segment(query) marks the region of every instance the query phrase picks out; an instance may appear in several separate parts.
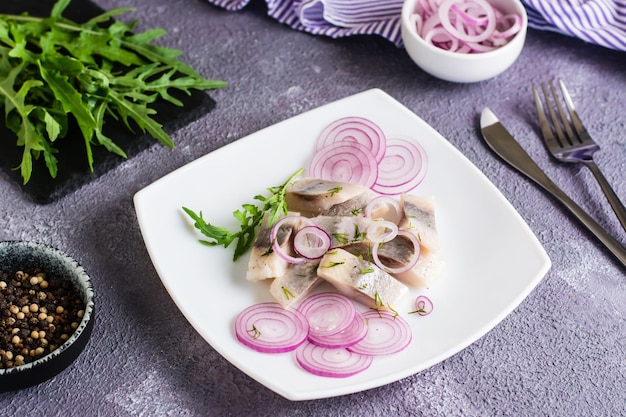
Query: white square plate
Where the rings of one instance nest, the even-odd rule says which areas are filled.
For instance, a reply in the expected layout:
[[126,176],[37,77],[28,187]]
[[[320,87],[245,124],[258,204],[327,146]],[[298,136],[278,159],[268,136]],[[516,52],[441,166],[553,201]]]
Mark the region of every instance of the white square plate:
[[[235,366],[268,388],[291,400],[308,400],[348,394],[387,384],[416,373],[441,361],[460,351],[492,329],[524,299],[550,269],[550,260],[533,233],[512,206],[485,176],[446,140],[416,115],[381,90],[373,89],[318,108],[252,134],[192,162],[139,191],[134,198],[137,217],[149,255],[165,287],[186,318],[208,343]],[[328,378],[309,374],[298,366],[292,353],[261,354],[239,343],[235,338],[233,324],[238,313],[251,304],[271,300],[267,284],[246,281],[247,256],[232,262],[233,248],[207,247],[198,243],[200,236],[181,207],[203,212],[204,219],[214,224],[238,231],[239,225],[231,214],[259,194],[267,195],[266,188],[281,184],[299,168],[305,167],[313,153],[314,140],[321,129],[336,119],[349,116],[364,116],[379,125],[388,136],[408,136],[417,139],[428,155],[428,175],[413,193],[434,196],[436,200],[438,228],[442,245],[440,254],[446,264],[445,276],[435,287],[424,290],[413,290],[396,309],[412,326],[413,340],[410,346],[398,354],[376,358],[368,370],[348,378]],[[435,309],[429,316],[408,315],[419,292],[426,294],[434,301]]]

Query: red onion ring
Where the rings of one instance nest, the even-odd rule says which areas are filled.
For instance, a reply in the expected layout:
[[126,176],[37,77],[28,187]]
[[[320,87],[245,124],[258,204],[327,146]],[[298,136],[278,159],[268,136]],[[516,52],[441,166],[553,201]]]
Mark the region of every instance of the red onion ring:
[[374,263],[380,268],[390,274],[397,274],[408,271],[414,267],[419,259],[421,249],[417,238],[414,233],[404,230],[400,230],[396,233],[398,237],[404,236],[409,239],[414,246],[414,252],[408,263],[400,267],[392,268],[384,265],[380,259],[378,253],[379,248],[382,243],[376,243],[372,245],[371,255]]
[[468,42],[464,45],[469,48],[470,52],[488,52],[494,50],[498,48],[498,46],[492,45],[486,43]]
[[345,348],[350,351],[356,353],[373,356],[386,355],[399,352],[406,348],[410,343],[412,339],[411,329],[409,325],[403,318],[396,314],[386,310],[381,310],[377,311],[371,310],[362,314],[367,318],[368,332],[365,338],[355,345]]
[[386,143],[386,138],[381,128],[376,124],[370,120],[360,117],[346,117],[337,120],[327,126],[319,135],[316,144],[316,151],[338,142],[358,143],[366,148],[374,157],[377,162],[381,160],[385,153]]
[[416,141],[406,138],[395,137],[388,139],[387,151],[383,159],[378,166],[378,178],[375,184],[371,188],[378,193],[386,195],[395,195],[408,192],[415,188],[422,182],[426,175],[427,171],[427,155],[425,151]]
[[284,217],[275,223],[270,232],[270,240],[272,243],[272,250],[279,256],[286,261],[293,264],[301,264],[307,261],[307,259],[303,257],[295,257],[285,252],[280,246],[276,238],[279,228],[286,222],[296,220],[302,221],[308,225],[310,225],[313,223],[308,219],[301,216],[295,216],[292,215]]
[[306,259],[319,259],[330,249],[332,240],[328,233],[317,226],[305,226],[296,233],[293,244],[294,251]]
[[436,45],[443,49],[448,50],[453,52],[458,51],[460,45],[460,41],[452,35],[447,32],[445,28],[441,27],[436,27],[429,30],[424,33],[423,37],[425,41]]
[[[519,14],[513,14],[505,15],[485,0],[419,0],[416,5],[414,15],[420,15],[419,19],[413,16],[409,17],[411,23],[415,28],[418,35],[428,42],[435,46],[452,52],[463,53],[478,53],[491,51],[505,44],[520,31],[522,18]],[[447,33],[447,38],[443,33]]]
[[280,353],[292,351],[302,344],[306,340],[309,330],[309,323],[302,313],[293,309],[286,309],[276,302],[267,302],[253,305],[245,309],[237,316],[234,327],[237,339],[243,344],[257,351],[265,353]]
[[421,15],[416,13],[414,13],[409,17],[411,25],[415,30],[418,34],[422,32],[422,28],[424,23]]
[[308,173],[310,177],[342,182],[350,182],[360,184],[366,187],[371,188],[376,182],[378,173],[376,156],[370,150],[360,143],[343,141],[332,143],[316,151],[309,165]]
[[351,376],[361,372],[370,367],[373,361],[373,357],[354,353],[343,348],[335,349],[328,349],[305,341],[295,352],[297,362],[302,368],[311,373],[316,375],[328,377],[343,378]]
[[[397,224],[399,223],[402,217],[402,211],[400,205],[397,200],[389,196],[380,195],[371,200],[365,207],[363,211],[364,216],[370,218],[382,218]],[[383,215],[378,215],[379,209],[384,211]]]
[[330,292],[323,292],[308,296],[296,309],[305,316],[309,324],[309,335],[317,339],[338,333],[344,330],[351,325],[357,312],[354,303],[346,297],[338,293]]
[[[324,128],[316,143],[315,152],[309,164],[307,174],[311,177],[340,182],[349,182],[363,185],[381,194],[395,195],[410,191],[420,184],[426,174],[426,154],[421,146],[412,140],[403,138],[386,138],[378,126],[367,119],[360,117],[351,117],[337,120]],[[364,145],[365,139],[356,139],[352,136],[337,136],[335,130],[344,128],[349,130],[362,125],[363,130],[374,128],[381,132],[372,140]],[[455,48],[459,42],[444,34],[442,41],[452,40],[451,47]],[[439,24],[439,18],[435,15],[425,26]]]
[[483,30],[472,35],[460,28],[454,25],[454,24],[450,17],[453,15],[450,8],[460,0],[444,0],[438,10],[438,14],[441,20],[441,24],[447,31],[458,39],[465,42],[480,42],[485,40],[491,36],[494,32],[496,24],[495,12],[492,6],[485,0],[470,0],[473,2],[482,7],[486,15],[487,22],[486,26],[480,28]]
[[332,349],[349,347],[359,342],[366,336],[368,329],[365,319],[360,312],[356,312],[353,320],[350,325],[343,330],[339,332],[329,335],[320,336],[309,332],[308,341],[319,346]]
[[[499,23],[496,27],[493,37],[495,39],[506,39],[511,37],[518,32],[521,28],[522,22],[522,18],[517,14],[508,14],[501,17],[498,22]],[[510,26],[507,26],[503,23],[509,23],[510,21]]]
[[422,17],[423,21],[421,31],[417,33],[424,38],[426,34],[432,30],[437,27],[441,27],[441,21],[437,13],[433,14],[426,15]]
[[374,246],[378,246],[383,243],[394,239],[398,234],[398,225],[390,221],[382,220],[378,220],[380,221],[375,221],[369,225],[367,229],[366,234],[368,240],[375,244]]
[[414,312],[421,316],[426,316],[432,312],[434,307],[432,302],[427,296],[421,295],[416,298],[415,305],[416,310]]
[[466,3],[462,4],[458,2],[456,2],[451,6],[451,10],[465,23],[472,26],[485,26],[488,22],[488,15],[477,4],[473,3]]

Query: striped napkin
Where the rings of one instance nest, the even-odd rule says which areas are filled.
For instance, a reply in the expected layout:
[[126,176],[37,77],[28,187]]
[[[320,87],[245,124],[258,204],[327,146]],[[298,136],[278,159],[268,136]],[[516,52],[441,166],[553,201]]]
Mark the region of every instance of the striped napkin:
[[526,7],[529,21],[529,26],[537,29],[552,31],[579,38],[588,42],[600,45],[614,50],[626,50],[626,0],[523,0]]
[[[403,4],[403,0],[266,0],[269,16],[295,29],[311,33],[337,38],[354,35],[369,35],[376,34],[386,38],[398,46],[402,45],[400,22],[400,12]],[[239,10],[246,6],[250,0],[207,0],[211,3],[229,10]]]
[[[400,47],[402,43],[400,25],[400,17],[403,0],[266,0],[269,16],[295,29],[315,34],[336,38],[354,35],[380,35]],[[530,27],[541,30],[547,30],[575,37],[607,48],[626,51],[626,0],[522,0],[527,10]],[[207,0],[212,4],[233,11],[243,9],[251,0]]]

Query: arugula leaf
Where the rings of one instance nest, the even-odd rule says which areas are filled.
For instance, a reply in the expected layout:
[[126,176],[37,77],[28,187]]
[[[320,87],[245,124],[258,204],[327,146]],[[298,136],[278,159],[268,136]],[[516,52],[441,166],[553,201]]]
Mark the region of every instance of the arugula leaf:
[[17,135],[16,145],[24,148],[19,168],[25,184],[32,176],[33,160],[43,156],[50,175],[54,178],[58,172],[55,143],[68,133],[70,117],[75,120],[82,134],[89,168],[93,170],[93,157],[92,146],[102,146],[110,152],[125,158],[127,153],[102,132],[107,117],[120,120],[132,131],[137,128],[149,134],[168,147],[174,147],[172,139],[153,118],[156,111],[149,106],[159,98],[181,107],[183,103],[171,94],[173,89],[190,95],[192,90],[207,90],[226,87],[226,82],[206,79],[191,67],[178,59],[182,51],[158,46],[151,43],[166,33],[165,29],[151,29],[141,33],[133,33],[137,20],[127,24],[113,18],[134,9],[120,8],[107,11],[80,25],[62,16],[72,0],[56,0],[49,17],[0,14],[0,107],[4,107],[4,116],[7,127]]
[[233,257],[234,262],[251,248],[256,238],[257,229],[266,218],[268,228],[272,227],[279,219],[287,214],[287,208],[285,196],[288,187],[297,177],[303,173],[305,169],[301,169],[296,172],[282,185],[268,188],[270,196],[255,195],[254,199],[263,203],[260,207],[255,204],[242,204],[242,210],[233,211],[233,215],[240,224],[240,230],[232,233],[229,229],[213,225],[205,221],[201,211],[197,213],[186,207],[182,207],[183,211],[194,221],[194,227],[211,240],[199,240],[203,244],[209,246],[223,245],[226,249],[233,241],[237,241]]
[[76,118],[82,133],[86,140],[89,141],[93,135],[93,131],[96,127],[95,120],[87,105],[83,102],[81,93],[75,89],[73,85],[68,81],[68,77],[57,71],[48,71],[41,61],[38,62],[41,77],[52,91],[55,97],[61,104],[66,113],[72,113]]
[[51,11],[51,17],[60,17],[63,12],[69,5],[71,1],[72,0],[59,0],[53,7]]
[[[0,84],[0,93],[4,98],[5,114],[7,118],[7,126],[18,134],[17,146],[24,146],[25,150],[21,162],[22,175],[27,182],[32,170],[32,160],[31,153],[39,154],[38,152],[47,150],[37,139],[37,127],[31,122],[29,115],[36,107],[25,103],[25,98],[31,88],[40,87],[42,83],[36,80],[28,80],[23,83],[18,91],[14,90],[15,80],[22,71],[23,67],[19,66],[12,69]],[[17,119],[8,117],[12,113],[14,117],[16,112],[22,123],[18,125],[11,121]]]

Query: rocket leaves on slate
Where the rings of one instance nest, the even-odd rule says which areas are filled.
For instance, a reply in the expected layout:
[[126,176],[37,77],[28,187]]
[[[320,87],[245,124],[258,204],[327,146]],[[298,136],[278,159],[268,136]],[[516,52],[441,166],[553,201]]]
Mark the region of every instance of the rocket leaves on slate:
[[154,29],[135,34],[136,21],[126,24],[113,18],[133,9],[121,8],[108,11],[80,24],[64,18],[62,14],[72,0],[58,0],[53,7],[49,17],[0,14],[0,107],[4,107],[4,116],[7,127],[17,135],[17,145],[24,148],[19,168],[25,185],[30,180],[34,159],[43,158],[51,176],[55,178],[58,170],[55,143],[63,138],[68,130],[70,117],[74,119],[83,137],[89,167],[93,170],[92,146],[103,146],[108,151],[125,158],[126,153],[102,132],[107,116],[122,121],[129,130],[139,128],[169,148],[174,146],[172,139],[152,117],[157,112],[149,105],[160,98],[181,107],[182,102],[169,94],[172,89],[189,94],[191,89],[204,90],[226,87],[226,83],[204,78],[188,65],[177,59],[181,51],[153,45],[153,41],[166,33],[164,29]]

